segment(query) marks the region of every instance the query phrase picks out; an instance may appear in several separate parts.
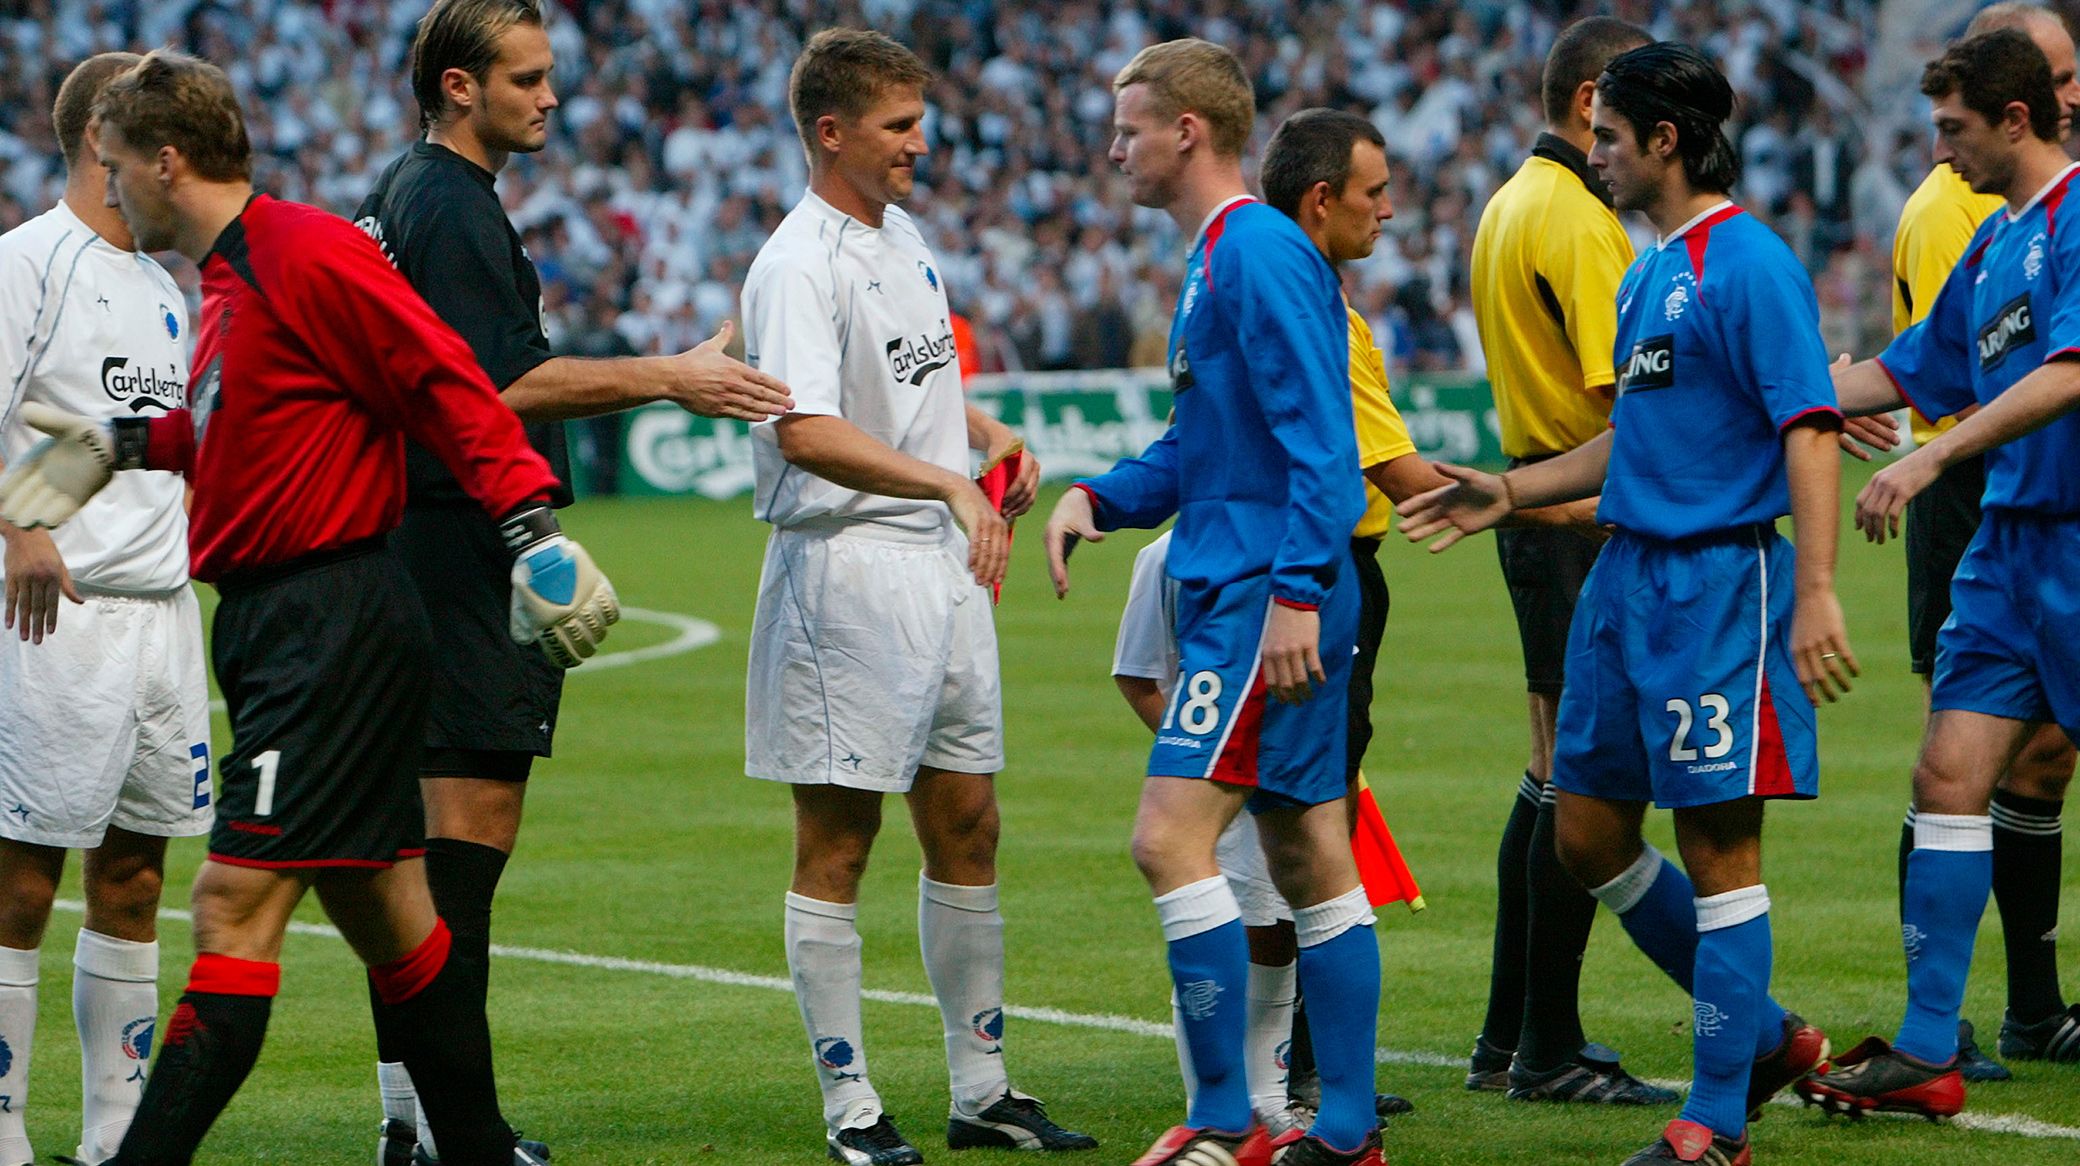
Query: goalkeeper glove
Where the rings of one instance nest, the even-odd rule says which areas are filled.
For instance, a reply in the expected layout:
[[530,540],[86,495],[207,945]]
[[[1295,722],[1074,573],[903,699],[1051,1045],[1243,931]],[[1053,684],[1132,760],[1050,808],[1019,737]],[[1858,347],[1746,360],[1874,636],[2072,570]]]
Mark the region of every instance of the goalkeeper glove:
[[581,546],[564,536],[550,508],[534,503],[520,508],[501,521],[501,535],[514,554],[509,634],[517,644],[538,643],[551,660],[568,669],[593,655],[620,613],[614,589]]
[[92,497],[108,484],[116,470],[142,468],[146,431],[144,419],[130,419],[110,425],[34,402],[22,404],[19,415],[24,422],[47,435],[0,476],[0,519],[20,528],[57,527],[74,516]]

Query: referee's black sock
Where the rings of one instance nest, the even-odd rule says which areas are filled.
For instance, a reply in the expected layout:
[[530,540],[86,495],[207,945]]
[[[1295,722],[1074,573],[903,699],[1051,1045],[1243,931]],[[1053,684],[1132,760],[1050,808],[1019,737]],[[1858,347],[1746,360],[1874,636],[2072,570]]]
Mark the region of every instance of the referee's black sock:
[[444,1166],[510,1166],[516,1138],[499,1113],[491,1056],[491,1041],[483,1006],[481,968],[471,968],[469,957],[454,945],[448,924],[438,921],[432,933],[412,952],[398,961],[368,969],[377,996],[374,1012],[380,1039],[388,1039],[408,1068]]
[[1529,1071],[1547,1071],[1573,1059],[1586,1042],[1577,1005],[1582,962],[1598,903],[1559,862],[1555,842],[1555,791],[1550,783],[1545,787],[1531,839],[1527,863],[1528,900],[1527,981],[1522,1032],[1517,1053]]
[[252,1070],[262,1045],[279,982],[279,964],[204,954],[196,957],[187,987],[170,1016],[137,1111],[111,1166],[187,1166],[211,1125]]
[[493,898],[510,856],[494,847],[449,837],[433,837],[426,840],[426,875],[436,908],[451,930],[454,949],[488,970],[491,920]]
[[1998,788],[1992,798],[1993,840],[1993,894],[2001,915],[2008,973],[2008,1009],[2020,1023],[2037,1022],[2065,1010],[2056,963],[2056,942],[2062,869],[2062,800],[2037,799]]
[[1908,859],[1915,846],[1915,826],[1917,810],[1910,804],[1903,820],[1898,850],[1897,881],[1898,891],[1897,904],[1903,922]]
[[1540,786],[1527,771],[1521,782],[1504,829],[1497,857],[1498,894],[1493,947],[1489,1003],[1480,1038],[1495,1050],[1512,1051],[1517,1048],[1525,1006],[1528,923],[1528,858],[1539,809]]

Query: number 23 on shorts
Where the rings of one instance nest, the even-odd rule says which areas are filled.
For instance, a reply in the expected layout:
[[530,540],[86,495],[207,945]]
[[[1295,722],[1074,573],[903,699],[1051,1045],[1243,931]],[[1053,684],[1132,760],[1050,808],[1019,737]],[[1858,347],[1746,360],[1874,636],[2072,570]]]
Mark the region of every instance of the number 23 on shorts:
[[[1695,704],[1680,698],[1670,698],[1664,708],[1677,719],[1668,750],[1668,760],[1676,762],[1719,759],[1730,753],[1735,745],[1734,733],[1727,720],[1731,710],[1730,702],[1720,693],[1707,693],[1697,698]],[[1712,736],[1708,742],[1700,735],[1693,741],[1693,731],[1698,730],[1700,713],[1703,718],[1702,729]]]

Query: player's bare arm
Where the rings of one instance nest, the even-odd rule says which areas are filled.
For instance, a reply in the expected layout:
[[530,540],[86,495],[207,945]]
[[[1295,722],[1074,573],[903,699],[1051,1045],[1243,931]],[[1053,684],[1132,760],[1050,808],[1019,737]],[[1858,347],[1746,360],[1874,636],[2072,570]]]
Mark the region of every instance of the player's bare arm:
[[946,504],[970,539],[970,569],[979,585],[994,586],[1001,582],[1008,559],[1007,524],[974,481],[891,448],[843,418],[832,415],[789,416],[775,423],[779,449],[787,462],[835,484],[862,492],[900,498],[937,500]]
[[1849,644],[1842,610],[1834,586],[1839,517],[1839,463],[1833,418],[1792,425],[1782,436],[1796,550],[1795,601],[1790,644],[1798,676],[1812,702],[1835,701],[1850,689],[1850,679],[1860,673]]
[[594,359],[559,357],[547,360],[508,386],[500,397],[524,421],[531,423],[575,419],[612,413],[655,402],[667,402],[700,416],[756,422],[783,415],[794,406],[786,384],[728,355],[727,350],[736,326],[726,320],[716,334],[687,352],[667,356]]
[[1867,483],[1856,499],[1855,523],[1870,541],[1881,543],[1889,536],[1897,537],[1906,505],[1951,466],[2040,429],[2080,405],[2080,362],[2054,359],[2037,368],[1985,406],[1978,408],[1952,429],[1883,470]]
[[1601,490],[1610,455],[1609,431],[1560,456],[1499,475],[1443,463],[1436,464],[1437,471],[1454,481],[1397,505],[1403,533],[1414,543],[1438,534],[1429,549],[1434,553],[1443,551],[1466,536],[1492,528],[1520,509],[1554,506],[1590,498]]
[[1155,680],[1136,676],[1114,675],[1115,683],[1129,706],[1151,732],[1158,732],[1168,703]]
[[[983,454],[986,465],[1004,457],[1019,438],[1007,425],[972,405],[967,405],[966,410],[969,447]],[[1019,476],[1005,492],[1001,512],[1008,522],[1029,512],[1037,498],[1040,470],[1038,461],[1028,448],[1023,454]]]

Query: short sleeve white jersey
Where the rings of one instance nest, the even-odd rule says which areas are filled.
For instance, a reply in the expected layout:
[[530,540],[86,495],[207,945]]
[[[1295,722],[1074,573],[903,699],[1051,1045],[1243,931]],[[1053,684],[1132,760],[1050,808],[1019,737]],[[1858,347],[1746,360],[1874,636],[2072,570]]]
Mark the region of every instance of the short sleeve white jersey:
[[[151,415],[187,406],[189,340],[186,302],[170,274],[148,255],[119,249],[102,238],[63,203],[0,237],[0,456],[12,462],[43,436],[19,420],[20,405],[30,401],[98,419]],[[183,480],[171,472],[131,471],[118,474],[75,518],[52,533],[72,579],[80,586],[110,592],[148,594],[175,591],[188,581],[188,552]]]
[[1166,698],[1174,687],[1179,667],[1179,654],[1175,632],[1177,584],[1167,576],[1167,559],[1172,533],[1167,531],[1137,553],[1133,566],[1127,602],[1123,610],[1115,646],[1112,675],[1155,680]]
[[[965,405],[946,296],[933,256],[909,216],[898,207],[888,206],[881,228],[869,227],[809,192],[762,247],[746,278],[743,303],[748,362],[789,385],[796,415],[837,415],[898,452],[960,474],[970,472]],[[784,461],[772,421],[754,426],[755,516],[782,528],[820,519],[876,523],[921,532],[941,530],[951,521],[944,503],[868,494],[829,482]]]

